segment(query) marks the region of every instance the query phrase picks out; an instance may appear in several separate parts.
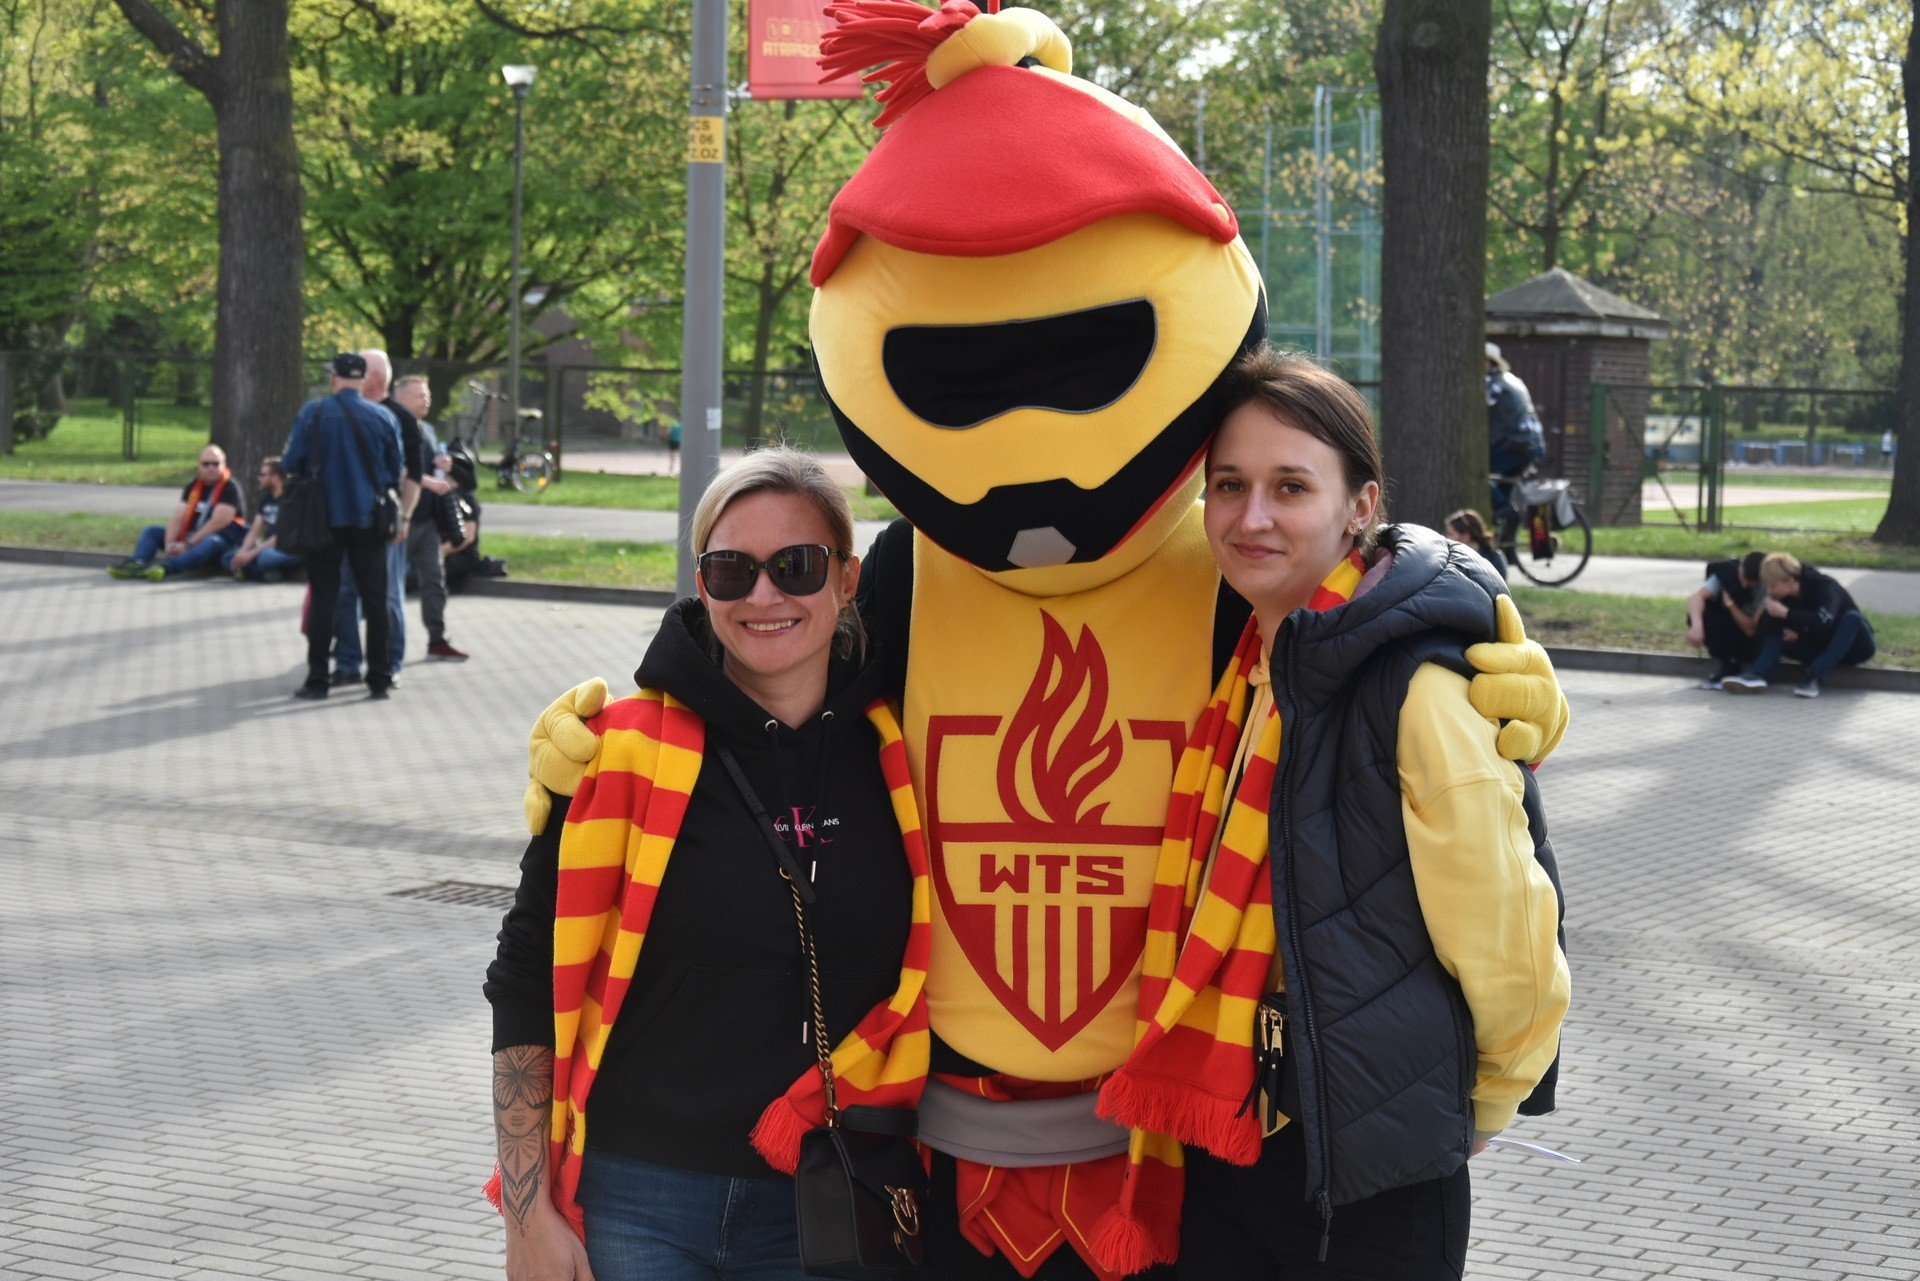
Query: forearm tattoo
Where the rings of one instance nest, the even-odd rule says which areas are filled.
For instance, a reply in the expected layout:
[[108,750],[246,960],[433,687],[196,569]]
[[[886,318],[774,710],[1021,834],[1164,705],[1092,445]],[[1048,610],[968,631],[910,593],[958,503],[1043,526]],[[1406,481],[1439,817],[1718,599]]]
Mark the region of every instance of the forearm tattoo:
[[545,1047],[523,1046],[501,1050],[494,1055],[493,1090],[497,1146],[502,1180],[502,1208],[513,1228],[524,1231],[539,1199],[547,1160],[553,1089],[553,1052]]

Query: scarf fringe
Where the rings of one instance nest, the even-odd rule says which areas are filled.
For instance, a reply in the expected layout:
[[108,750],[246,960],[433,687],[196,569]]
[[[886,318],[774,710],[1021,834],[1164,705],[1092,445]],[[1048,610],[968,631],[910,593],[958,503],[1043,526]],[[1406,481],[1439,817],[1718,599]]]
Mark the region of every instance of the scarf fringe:
[[1087,1242],[1089,1248],[1102,1268],[1123,1275],[1141,1272],[1154,1265],[1175,1263],[1179,1251],[1179,1212],[1167,1213],[1156,1207],[1148,1207],[1152,1216],[1143,1218],[1129,1212],[1124,1204],[1112,1207],[1101,1216]]
[[796,1169],[801,1139],[807,1132],[819,1126],[821,1122],[803,1117],[785,1095],[775,1099],[766,1107],[750,1133],[750,1141],[755,1150],[777,1171],[790,1176]]
[[1262,1142],[1260,1126],[1253,1114],[1241,1114],[1240,1102],[1200,1092],[1192,1081],[1145,1077],[1124,1067],[1114,1073],[1099,1091],[1096,1114],[1132,1129],[1159,1133],[1189,1146],[1197,1146],[1232,1164],[1249,1167],[1259,1159]]

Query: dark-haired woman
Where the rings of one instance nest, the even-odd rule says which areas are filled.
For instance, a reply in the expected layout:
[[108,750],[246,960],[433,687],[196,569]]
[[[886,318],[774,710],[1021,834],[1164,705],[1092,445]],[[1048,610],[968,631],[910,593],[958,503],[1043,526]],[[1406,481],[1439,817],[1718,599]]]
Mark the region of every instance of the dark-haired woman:
[[1254,615],[1182,758],[1152,910],[1142,1040],[1103,1093],[1103,1113],[1136,1126],[1136,1197],[1165,1182],[1140,1134],[1172,1135],[1188,1145],[1178,1272],[1197,1281],[1326,1279],[1413,1281],[1461,1276],[1471,1209],[1466,1161],[1513,1120],[1554,1064],[1570,983],[1557,937],[1559,902],[1532,776],[1498,750],[1500,727],[1471,706],[1462,645],[1518,633],[1501,581],[1467,550],[1416,526],[1379,529],[1384,478],[1365,403],[1347,384],[1305,359],[1255,351],[1233,373],[1228,413],[1207,458],[1206,531],[1223,574]]
[[1495,543],[1480,514],[1472,509],[1460,509],[1446,517],[1443,528],[1448,539],[1470,546],[1488,562],[1504,583],[1508,574],[1508,565],[1504,555]]
[[[746,794],[755,793],[814,901],[806,916],[818,950],[826,1042],[835,1052],[838,1103],[903,1104],[888,1082],[924,1075],[924,1036],[893,1036],[924,1024],[926,886],[911,795],[894,716],[878,698],[878,669],[860,665],[851,516],[844,493],[809,455],[767,449],[725,468],[704,495],[692,521],[700,594],[669,609],[636,674],[638,693],[605,706],[568,703],[592,734],[593,758],[572,801],[529,791],[533,838],[485,987],[494,1012],[495,1112],[510,1281],[798,1281],[801,1271],[790,1170],[799,1132],[823,1122],[825,1089],[813,1042],[818,1037],[792,893]],[[895,1050],[919,1058],[911,1071],[892,1071]],[[744,774],[745,789],[721,766],[729,755]]]

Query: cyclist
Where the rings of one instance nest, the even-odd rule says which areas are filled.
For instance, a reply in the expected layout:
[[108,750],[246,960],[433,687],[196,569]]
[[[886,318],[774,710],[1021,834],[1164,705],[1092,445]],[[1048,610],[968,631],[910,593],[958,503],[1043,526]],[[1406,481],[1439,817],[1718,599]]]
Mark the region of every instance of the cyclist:
[[[1515,375],[1496,344],[1487,341],[1485,348],[1490,457],[1488,470],[1498,476],[1517,476],[1545,456],[1544,433],[1526,385]],[[1508,506],[1508,486],[1496,483],[1493,487],[1493,508],[1497,518]]]

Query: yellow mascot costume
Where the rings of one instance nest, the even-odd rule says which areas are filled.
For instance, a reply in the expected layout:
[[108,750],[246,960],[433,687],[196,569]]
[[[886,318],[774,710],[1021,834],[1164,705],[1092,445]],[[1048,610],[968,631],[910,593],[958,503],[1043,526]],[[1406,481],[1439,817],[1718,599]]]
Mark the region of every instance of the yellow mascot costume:
[[[832,3],[821,63],[831,75],[877,67],[884,136],[836,198],[812,264],[811,333],[824,389],[849,453],[905,517],[877,540],[862,574],[862,606],[880,661],[893,665],[936,892],[927,991],[934,1047],[921,1136],[951,1159],[961,1235],[1030,1278],[1065,1244],[1103,1278],[1148,1260],[1091,1240],[1127,1176],[1126,1132],[1093,1117],[1093,1093],[1133,1048],[1147,914],[1176,762],[1248,613],[1222,586],[1201,526],[1199,466],[1221,411],[1218,389],[1231,362],[1266,335],[1264,289],[1229,206],[1148,115],[1071,72],[1070,43],[1048,18],[1028,9],[983,13],[964,0],[932,10],[906,0]],[[1565,711],[1538,646],[1503,645],[1490,691],[1541,708],[1501,748],[1528,757],[1556,739]],[[537,733],[532,811],[544,805],[540,784],[569,792],[568,759]],[[578,701],[561,700],[547,718],[574,731]]]

